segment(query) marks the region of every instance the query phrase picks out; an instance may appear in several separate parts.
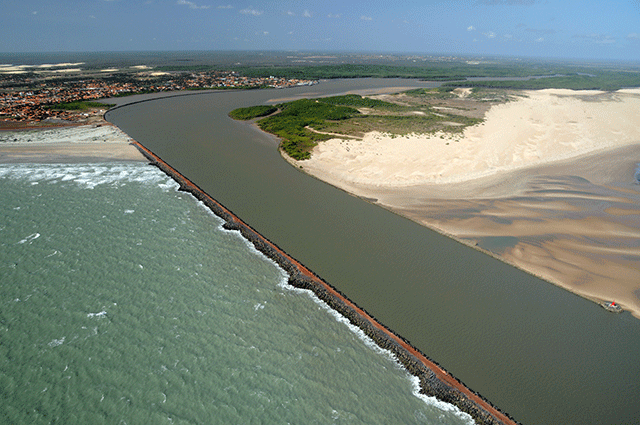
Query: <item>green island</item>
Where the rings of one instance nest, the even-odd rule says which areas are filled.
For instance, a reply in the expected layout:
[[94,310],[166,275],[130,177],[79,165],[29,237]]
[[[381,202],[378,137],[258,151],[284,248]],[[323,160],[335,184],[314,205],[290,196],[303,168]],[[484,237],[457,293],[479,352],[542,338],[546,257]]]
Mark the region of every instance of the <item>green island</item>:
[[512,91],[493,89],[476,88],[467,90],[450,87],[428,89],[416,89],[398,93],[364,97],[354,94],[314,99],[302,99],[270,106],[264,105],[237,109],[230,112],[232,118],[242,120],[258,119],[257,124],[262,130],[278,136],[281,140],[281,148],[287,155],[296,160],[302,160],[310,158],[312,150],[319,142],[337,137],[348,138],[362,138],[364,134],[373,131],[379,131],[389,134],[393,137],[415,133],[432,134],[439,131],[449,134],[461,133],[466,127],[482,122],[484,114],[492,104],[507,102],[519,94]]

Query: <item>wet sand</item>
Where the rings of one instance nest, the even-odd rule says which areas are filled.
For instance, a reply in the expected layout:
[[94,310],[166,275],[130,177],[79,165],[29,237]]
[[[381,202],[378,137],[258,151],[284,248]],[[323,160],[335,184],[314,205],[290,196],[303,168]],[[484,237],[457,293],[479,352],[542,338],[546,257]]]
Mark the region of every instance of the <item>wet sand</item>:
[[379,133],[366,135],[364,140],[331,140],[317,146],[310,161],[294,162],[306,172],[337,187],[457,239],[557,285],[596,302],[614,301],[640,319],[640,186],[634,176],[640,160],[640,119],[637,114],[640,103],[640,90],[629,90],[612,93],[547,90],[527,93],[527,98],[490,108],[484,123],[467,129],[462,136],[418,135],[393,139]]
[[121,161],[146,161],[145,157],[131,144],[131,139],[116,127],[108,124],[98,126],[94,125],[15,131],[0,131],[0,163],[75,163]]

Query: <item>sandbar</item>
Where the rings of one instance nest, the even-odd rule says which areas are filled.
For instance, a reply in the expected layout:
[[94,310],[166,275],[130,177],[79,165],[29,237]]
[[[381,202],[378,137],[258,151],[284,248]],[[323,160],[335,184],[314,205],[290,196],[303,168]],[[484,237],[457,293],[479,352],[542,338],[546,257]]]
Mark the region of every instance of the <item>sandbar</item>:
[[334,138],[315,146],[310,160],[290,162],[303,171],[344,190],[454,238],[595,302],[614,301],[640,319],[640,187],[637,176],[640,159],[640,89],[627,89],[614,92],[555,90],[522,91],[516,100],[491,106],[481,124],[468,127],[461,134],[438,133],[395,137],[381,132],[366,133],[363,139]]
[[146,161],[145,157],[131,144],[132,139],[114,125],[106,124],[14,131],[0,131],[0,163],[76,163],[126,161]]

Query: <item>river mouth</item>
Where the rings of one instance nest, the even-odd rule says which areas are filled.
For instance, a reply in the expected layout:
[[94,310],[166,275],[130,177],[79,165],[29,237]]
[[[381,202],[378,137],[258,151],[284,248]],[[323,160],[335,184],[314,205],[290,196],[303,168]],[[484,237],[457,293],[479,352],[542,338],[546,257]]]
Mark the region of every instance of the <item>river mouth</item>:
[[[640,414],[639,407],[628,405],[629,395],[640,395],[640,385],[632,378],[640,375],[640,367],[634,359],[640,350],[640,327],[629,314],[607,316],[601,308],[410,221],[304,175],[282,160],[270,139],[245,124],[232,121],[226,114],[234,108],[264,103],[273,98],[304,96],[305,88],[180,96],[120,108],[108,113],[106,118],[150,149],[272,241],[291,254],[472,388],[523,423],[629,423]],[[310,89],[330,94],[409,83],[369,79],[326,82]]]

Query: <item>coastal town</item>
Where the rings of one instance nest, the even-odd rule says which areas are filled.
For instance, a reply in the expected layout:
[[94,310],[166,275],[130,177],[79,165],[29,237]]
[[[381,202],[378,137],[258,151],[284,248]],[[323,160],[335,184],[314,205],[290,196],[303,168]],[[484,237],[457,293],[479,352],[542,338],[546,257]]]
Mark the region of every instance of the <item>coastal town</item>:
[[283,88],[316,84],[314,80],[292,79],[276,77],[246,77],[232,71],[211,71],[195,73],[177,73],[149,72],[136,76],[112,74],[98,78],[79,75],[75,78],[54,79],[28,78],[5,79],[0,89],[0,128],[8,128],[41,125],[59,125],[83,123],[92,117],[101,116],[109,106],[100,107],[97,103],[81,104],[77,103],[94,101],[101,99],[131,95],[135,94],[186,90],[268,88]]

